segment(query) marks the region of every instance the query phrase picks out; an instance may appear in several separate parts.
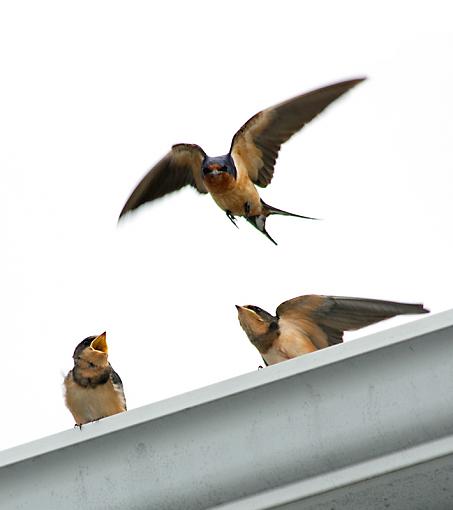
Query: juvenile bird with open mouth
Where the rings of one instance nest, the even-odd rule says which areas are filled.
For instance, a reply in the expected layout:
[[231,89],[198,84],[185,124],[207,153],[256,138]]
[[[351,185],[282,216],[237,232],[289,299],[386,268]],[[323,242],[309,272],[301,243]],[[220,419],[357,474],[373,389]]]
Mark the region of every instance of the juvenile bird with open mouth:
[[75,420],[76,426],[80,427],[84,424],[109,416],[126,411],[126,403],[122,381],[108,361],[108,351],[105,332],[97,336],[88,337],[78,344],[73,354],[74,366],[64,379],[65,395],[65,403]]

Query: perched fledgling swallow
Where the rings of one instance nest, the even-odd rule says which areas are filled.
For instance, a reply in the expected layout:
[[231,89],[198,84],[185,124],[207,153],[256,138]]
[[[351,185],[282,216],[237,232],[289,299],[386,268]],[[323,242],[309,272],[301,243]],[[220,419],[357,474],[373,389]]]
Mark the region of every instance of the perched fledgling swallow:
[[74,417],[76,425],[80,427],[84,424],[109,416],[126,411],[126,403],[122,381],[108,361],[108,350],[106,340],[106,332],[98,336],[90,336],[78,344],[73,355],[74,367],[67,375],[64,381],[66,405]]
[[277,308],[275,316],[260,308],[252,305],[240,306],[236,305],[239,321],[251,342],[259,351],[266,365],[271,365],[342,342],[344,331],[355,330],[398,315],[415,314],[421,314],[430,312],[420,304],[411,304],[371,299],[315,295],[306,295],[291,299],[280,304]]
[[255,186],[266,187],[272,180],[275,164],[281,145],[321,112],[331,103],[365,78],[359,78],[330,85],[301,95],[259,112],[248,120],[234,135],[228,154],[216,157],[209,157],[199,145],[182,143],[174,145],[168,154],[161,159],[143,178],[132,193],[120,213],[120,217],[145,203],[162,197],[187,185],[192,185],[199,193],[209,193],[220,208],[224,211],[236,227],[235,216],[242,216],[277,245],[264,228],[268,215],[278,214],[309,219],[315,219],[284,211],[268,205],[261,199]]

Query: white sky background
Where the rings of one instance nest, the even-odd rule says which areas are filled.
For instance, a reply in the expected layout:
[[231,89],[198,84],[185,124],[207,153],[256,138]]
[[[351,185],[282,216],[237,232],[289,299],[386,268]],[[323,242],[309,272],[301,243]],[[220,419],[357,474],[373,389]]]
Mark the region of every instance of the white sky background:
[[[85,337],[107,330],[111,363],[123,378],[129,409],[256,369],[261,359],[240,328],[234,304],[257,304],[272,312],[281,301],[309,292],[423,302],[434,312],[452,308],[453,62],[453,32],[448,2],[224,2],[6,1],[0,5],[0,115],[1,309],[1,338],[0,377],[3,407],[0,449],[73,427],[73,420],[62,400],[62,377],[71,368],[73,348]],[[125,200],[143,174],[177,142],[199,143],[211,156],[227,153],[234,132],[254,113],[302,92],[340,80],[363,75],[370,77],[282,147],[272,184],[260,194],[267,203],[296,213],[323,218],[322,223],[274,216],[266,226],[279,245],[275,247],[242,219],[237,231],[210,198],[187,189],[140,210],[117,227],[116,220]],[[352,338],[414,318],[389,321],[347,337]]]

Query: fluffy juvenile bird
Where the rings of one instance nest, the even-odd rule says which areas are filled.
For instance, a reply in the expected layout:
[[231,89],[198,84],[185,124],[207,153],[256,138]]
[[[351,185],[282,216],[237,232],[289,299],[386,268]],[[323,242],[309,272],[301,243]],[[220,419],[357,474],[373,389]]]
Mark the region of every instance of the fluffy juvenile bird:
[[266,187],[272,180],[275,164],[281,145],[321,112],[332,102],[365,78],[360,78],[333,84],[301,95],[259,112],[248,120],[234,135],[228,155],[209,157],[199,145],[182,143],[174,145],[168,154],[162,159],[147,173],[134,190],[121,211],[120,217],[147,202],[157,199],[189,184],[201,193],[210,193],[216,203],[237,227],[235,216],[242,216],[277,245],[267,232],[265,227],[267,216],[274,214],[314,219],[284,211],[268,205],[261,198],[255,186]]
[[73,355],[74,367],[67,375],[64,381],[66,405],[72,414],[78,426],[115,414],[126,411],[126,402],[121,379],[108,362],[108,351],[105,332],[97,336],[88,337],[78,344]]
[[398,315],[429,313],[421,304],[411,304],[371,299],[315,295],[306,295],[291,299],[280,304],[277,309],[275,316],[260,308],[252,305],[240,306],[236,305],[239,321],[251,342],[259,351],[266,365],[271,365],[342,342],[344,331],[355,330]]

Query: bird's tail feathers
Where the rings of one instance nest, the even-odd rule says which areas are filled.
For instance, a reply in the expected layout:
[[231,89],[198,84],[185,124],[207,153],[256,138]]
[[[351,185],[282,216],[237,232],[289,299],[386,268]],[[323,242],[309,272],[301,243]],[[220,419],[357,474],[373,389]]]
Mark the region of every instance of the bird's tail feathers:
[[316,218],[295,214],[274,207],[267,204],[261,200],[261,203],[263,207],[262,214],[255,216],[250,216],[246,217],[247,221],[252,224],[255,228],[265,235],[271,242],[277,245],[276,241],[272,238],[266,230],[265,226],[267,217],[271,215],[276,214],[287,216],[291,216],[306,219],[318,220]]
[[266,220],[266,216],[264,215],[260,215],[256,216],[250,216],[246,217],[247,221],[251,224],[258,230],[266,236],[273,244],[277,245],[277,242],[270,236],[266,230],[265,226]]
[[274,207],[267,204],[263,201],[261,200],[262,205],[267,216],[275,214],[287,216],[297,217],[300,218],[314,220],[318,220],[318,218],[315,218],[297,214],[291,213]]

